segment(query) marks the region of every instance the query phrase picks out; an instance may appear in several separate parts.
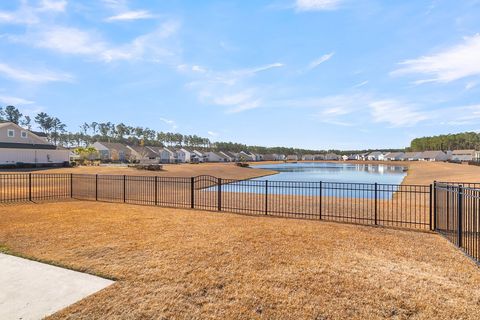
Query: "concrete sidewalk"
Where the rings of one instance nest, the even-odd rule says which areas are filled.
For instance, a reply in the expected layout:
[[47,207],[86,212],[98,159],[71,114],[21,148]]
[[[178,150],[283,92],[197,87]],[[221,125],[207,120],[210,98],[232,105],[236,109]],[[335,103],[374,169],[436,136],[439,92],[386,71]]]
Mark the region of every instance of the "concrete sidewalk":
[[17,257],[3,254],[0,254],[0,319],[40,319],[46,316],[54,313],[110,285],[113,281],[94,276]]

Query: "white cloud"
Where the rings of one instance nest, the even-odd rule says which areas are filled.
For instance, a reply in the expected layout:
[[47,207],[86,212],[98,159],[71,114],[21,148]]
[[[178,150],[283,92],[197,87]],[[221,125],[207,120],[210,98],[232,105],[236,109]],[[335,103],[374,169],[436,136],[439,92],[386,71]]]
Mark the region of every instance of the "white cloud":
[[20,6],[14,11],[0,11],[0,23],[17,24],[32,25],[41,22],[43,14],[57,13],[61,13],[66,10],[67,2],[66,0],[43,0],[39,1],[38,6],[30,6],[27,1],[21,1]]
[[71,27],[55,26],[40,28],[21,36],[9,36],[8,39],[15,42],[19,42],[61,53],[87,56],[93,59],[108,62],[119,60],[132,60],[146,58],[159,61],[168,56],[173,55],[166,41],[170,37],[178,30],[179,24],[175,21],[167,21],[154,31],[137,37],[130,42],[122,45],[116,45],[106,42],[98,33]]
[[477,82],[469,81],[471,82],[467,82],[466,86],[465,84],[465,89],[466,91],[470,90],[475,87],[477,86]]
[[256,67],[217,72],[198,66],[191,66],[184,64],[177,66],[177,69],[182,72],[188,72],[198,79],[191,82],[186,86],[193,90],[196,90],[200,101],[204,104],[216,105],[225,107],[227,113],[236,113],[261,107],[264,99],[262,98],[266,95],[265,90],[262,86],[252,86],[248,83],[250,79],[260,73],[274,69],[284,67],[284,63],[277,62]]
[[38,10],[43,11],[52,11],[61,12],[65,11],[67,5],[67,1],[65,0],[42,0],[38,9]]
[[364,81],[354,85],[352,88],[359,88],[364,86],[368,84],[370,82],[367,80],[365,81]]
[[21,69],[12,67],[4,63],[0,63],[0,73],[9,78],[17,81],[26,82],[42,83],[51,82],[70,82],[73,78],[70,74],[60,73],[53,72],[48,70],[34,73]]
[[178,127],[175,121],[170,119],[163,118],[159,118],[160,121],[163,122],[168,125],[172,127],[172,129],[176,129]]
[[0,95],[0,103],[2,103],[4,105],[16,105],[14,106],[23,105],[29,105],[34,103],[34,101],[29,100],[17,97],[2,95]]
[[309,64],[308,69],[311,70],[316,68],[321,64],[329,60],[333,57],[334,53],[335,52],[331,52],[331,53],[326,54],[313,61]]
[[110,22],[115,21],[129,21],[133,20],[150,19],[155,18],[156,16],[146,10],[138,10],[136,11],[131,11],[123,12],[119,14],[112,16],[106,19],[106,21]]
[[338,8],[342,1],[343,0],[296,0],[295,5],[296,10],[299,11],[316,11],[333,10]]
[[384,122],[389,124],[394,127],[398,127],[413,126],[420,122],[431,118],[431,115],[417,110],[417,106],[400,102],[396,100],[391,99],[389,100],[383,100],[373,101],[369,103],[372,117],[374,122]]
[[465,38],[463,43],[453,46],[435,54],[401,62],[402,67],[392,72],[392,75],[419,74],[428,75],[429,78],[415,81],[416,84],[420,84],[430,82],[448,83],[463,78],[480,75],[480,33],[474,36]]

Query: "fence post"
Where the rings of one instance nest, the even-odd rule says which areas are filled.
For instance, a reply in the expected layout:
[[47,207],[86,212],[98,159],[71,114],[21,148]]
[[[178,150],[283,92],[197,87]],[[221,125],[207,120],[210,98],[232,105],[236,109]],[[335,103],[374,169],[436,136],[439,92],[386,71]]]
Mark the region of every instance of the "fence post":
[[222,179],[220,178],[218,178],[218,197],[217,195],[218,199],[218,211],[221,211],[222,207],[221,195],[222,191]]
[[98,174],[96,174],[95,177],[95,200],[98,201]]
[[319,203],[319,218],[321,221],[322,217],[322,197],[323,199],[322,190],[322,181],[320,181],[319,184],[319,196],[320,194]]
[[437,220],[437,181],[434,181],[433,184],[433,213],[432,230],[434,231],[436,230]]
[[123,175],[123,201],[125,204],[126,200],[126,175]]
[[195,205],[195,188],[194,190],[195,178],[193,177],[191,177],[190,191],[191,195],[191,208],[194,209]]
[[70,198],[73,198],[73,173],[70,173]]
[[267,215],[268,215],[268,180],[265,180],[265,205],[264,214]]
[[458,232],[458,246],[461,247],[462,247],[462,239],[463,233],[462,235],[463,230],[462,226],[463,218],[463,189],[462,185],[459,185],[458,188],[458,228],[457,226]]
[[433,186],[434,185],[430,184],[429,189],[429,224],[430,230],[433,230],[433,220],[432,222],[433,216],[433,202],[432,204],[433,198]]
[[29,200],[31,203],[32,199],[32,175],[33,174],[29,173]]
[[158,176],[155,176],[154,183],[155,183],[154,190],[155,193],[154,200],[155,198],[154,203],[156,207],[158,204]]
[[375,183],[374,188],[375,193],[374,198],[374,222],[376,226],[378,223],[378,210],[377,206],[378,200],[378,183]]

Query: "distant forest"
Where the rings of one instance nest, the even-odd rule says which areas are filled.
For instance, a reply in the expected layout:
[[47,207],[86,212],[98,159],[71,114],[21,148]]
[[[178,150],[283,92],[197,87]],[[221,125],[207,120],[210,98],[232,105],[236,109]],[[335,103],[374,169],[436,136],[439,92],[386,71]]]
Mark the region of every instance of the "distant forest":
[[465,133],[449,134],[418,138],[412,140],[409,148],[408,149],[412,151],[441,150],[445,150],[473,149],[480,150],[480,134],[473,132],[463,132]]

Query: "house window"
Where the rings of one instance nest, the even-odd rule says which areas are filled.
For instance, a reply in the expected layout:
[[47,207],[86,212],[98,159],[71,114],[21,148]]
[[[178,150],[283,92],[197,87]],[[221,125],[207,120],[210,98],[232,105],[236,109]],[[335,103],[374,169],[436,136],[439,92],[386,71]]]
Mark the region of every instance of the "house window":
[[7,132],[7,136],[10,137],[14,137],[15,135],[15,131],[12,129],[8,129]]
[[25,131],[21,131],[21,137],[23,138],[27,138],[27,132]]

